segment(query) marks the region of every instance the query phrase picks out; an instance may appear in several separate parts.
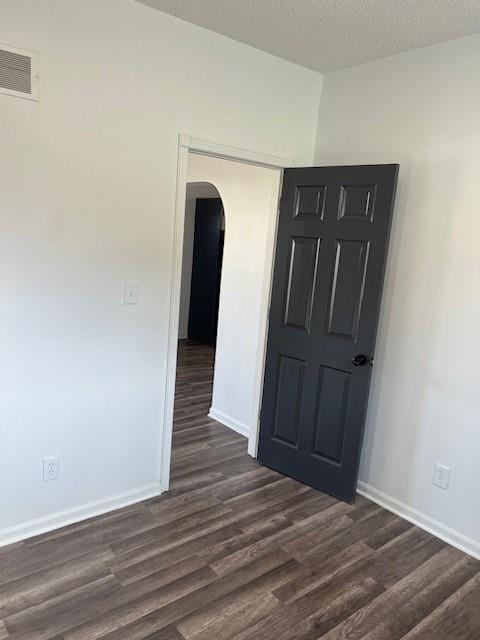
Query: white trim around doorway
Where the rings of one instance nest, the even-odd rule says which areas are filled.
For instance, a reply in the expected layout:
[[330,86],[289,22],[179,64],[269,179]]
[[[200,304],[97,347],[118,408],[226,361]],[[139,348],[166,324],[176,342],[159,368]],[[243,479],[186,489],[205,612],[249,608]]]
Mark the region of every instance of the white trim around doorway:
[[[202,154],[281,170],[292,165],[291,159],[264,154],[249,150],[232,147],[180,134],[178,144],[177,178],[174,223],[174,242],[172,262],[171,291],[169,305],[169,320],[166,375],[161,452],[160,483],[162,492],[169,489],[174,407],[179,315],[184,228],[188,157],[189,152]],[[264,326],[257,350],[258,355],[255,374],[256,380],[255,415],[252,422],[256,427],[248,437],[248,453],[256,458],[258,443],[259,417],[264,368],[267,331],[267,319],[270,300],[271,281],[264,283],[262,302],[262,316],[264,320]],[[273,262],[276,228],[276,220],[268,231],[269,236],[267,249],[271,254]]]

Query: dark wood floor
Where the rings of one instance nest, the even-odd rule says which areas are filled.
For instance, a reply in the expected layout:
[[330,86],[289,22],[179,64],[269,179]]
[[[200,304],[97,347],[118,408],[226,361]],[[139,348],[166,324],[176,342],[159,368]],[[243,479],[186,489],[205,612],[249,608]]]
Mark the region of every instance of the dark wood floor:
[[361,497],[352,507],[263,467],[246,455],[246,440],[206,417],[210,402],[213,361],[213,350],[199,345],[181,345],[179,353],[171,494],[29,540],[0,550],[0,639],[103,640],[352,640],[480,640],[480,563]]

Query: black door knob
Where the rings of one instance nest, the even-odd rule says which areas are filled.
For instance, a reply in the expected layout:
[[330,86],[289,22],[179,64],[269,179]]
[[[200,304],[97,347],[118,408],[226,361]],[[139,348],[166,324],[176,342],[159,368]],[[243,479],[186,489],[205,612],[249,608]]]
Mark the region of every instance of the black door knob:
[[361,354],[358,354],[353,357],[352,362],[354,366],[363,366],[368,363],[369,359],[365,355]]

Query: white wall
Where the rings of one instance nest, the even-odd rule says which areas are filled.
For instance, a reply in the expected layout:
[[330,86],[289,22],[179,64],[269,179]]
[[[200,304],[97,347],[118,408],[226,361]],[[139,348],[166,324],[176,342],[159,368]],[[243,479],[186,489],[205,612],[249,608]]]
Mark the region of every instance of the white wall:
[[[178,132],[264,153],[291,157],[296,164],[311,163],[322,76],[128,0],[2,0],[0,7],[0,42],[40,53],[40,101],[36,103],[0,95],[0,301],[0,391],[1,397],[0,542],[73,518],[158,491],[172,257]],[[42,483],[42,456],[60,454],[61,479]],[[124,280],[139,279],[140,297],[137,307],[121,304]],[[25,521],[47,517],[46,521],[24,525]],[[74,510],[93,501],[80,512]]]
[[259,365],[264,346],[273,251],[273,244],[279,195],[280,171],[201,155],[190,154],[188,164],[188,180],[192,182],[205,181],[215,185],[222,200],[225,216],[225,235],[221,282],[213,393],[211,415],[247,436],[256,427],[258,418],[261,369]]
[[181,287],[180,298],[179,321],[179,339],[184,339],[188,337],[188,327],[190,303],[191,282],[193,259],[195,221],[196,203],[197,199],[208,198],[219,198],[218,192],[214,186],[208,183],[188,183],[187,188],[185,207],[184,234],[182,261]]
[[[480,403],[479,388],[480,254],[478,240],[480,233],[480,73],[480,36],[473,36],[404,54],[326,76],[322,93],[316,156],[317,164],[374,163],[400,162],[400,176],[367,423],[366,436],[360,478],[364,490],[478,554],[480,550]],[[431,486],[435,460],[453,468],[449,492]]]

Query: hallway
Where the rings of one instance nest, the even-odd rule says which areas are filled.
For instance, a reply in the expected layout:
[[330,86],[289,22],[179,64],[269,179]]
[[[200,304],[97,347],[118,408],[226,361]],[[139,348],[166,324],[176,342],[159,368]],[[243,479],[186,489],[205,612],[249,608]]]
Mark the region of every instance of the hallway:
[[211,403],[215,351],[212,347],[180,340],[178,354],[175,403],[175,413],[172,449],[171,482],[170,491],[177,494],[199,487],[222,481],[236,473],[257,468],[258,464],[246,455],[247,447],[246,439],[207,416]]

